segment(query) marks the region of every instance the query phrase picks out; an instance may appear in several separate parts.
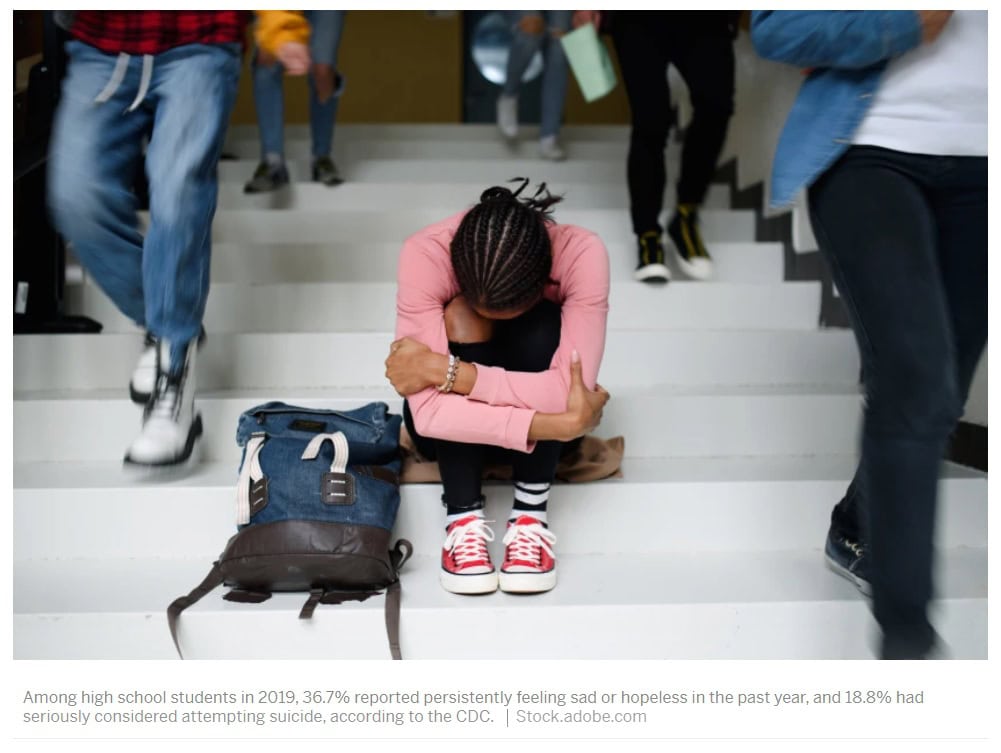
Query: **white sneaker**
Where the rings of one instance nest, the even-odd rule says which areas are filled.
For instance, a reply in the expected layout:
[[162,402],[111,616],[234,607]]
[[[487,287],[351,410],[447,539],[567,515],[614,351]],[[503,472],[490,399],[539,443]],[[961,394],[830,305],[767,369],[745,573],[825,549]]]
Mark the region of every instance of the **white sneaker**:
[[504,137],[510,140],[516,139],[518,135],[518,100],[517,96],[510,96],[502,95],[498,98],[496,107],[497,111],[497,124],[499,129]]
[[539,144],[539,154],[544,159],[555,161],[563,161],[566,157],[566,153],[558,141],[556,135],[541,138]]
[[153,467],[177,465],[184,462],[190,457],[196,441],[202,434],[201,416],[194,411],[195,369],[197,341],[192,341],[186,350],[183,367],[176,376],[170,376],[170,344],[165,340],[160,340],[157,350],[156,377],[151,396],[145,407],[141,432],[128,450],[124,459],[127,464]]

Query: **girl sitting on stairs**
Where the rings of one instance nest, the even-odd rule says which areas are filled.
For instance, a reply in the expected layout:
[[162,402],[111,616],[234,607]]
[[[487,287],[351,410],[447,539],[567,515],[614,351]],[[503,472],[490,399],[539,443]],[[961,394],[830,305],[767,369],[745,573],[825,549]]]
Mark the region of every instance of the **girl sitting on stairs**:
[[[543,184],[531,199],[520,197],[528,178],[515,191],[496,186],[485,190],[476,206],[421,230],[406,240],[399,260],[396,335],[386,362],[386,376],[404,398],[404,421],[420,454],[440,464],[447,527],[441,557],[440,581],[446,590],[466,595],[497,591],[526,593],[546,592],[556,586],[555,537],[547,525],[546,504],[563,443],[584,435],[598,425],[609,394],[596,383],[605,340],[609,278],[607,251],[597,235],[578,227],[554,222],[548,214],[559,198],[551,196]],[[505,555],[498,574],[486,546],[495,536],[483,514],[482,473],[486,462],[512,465],[515,503],[504,534]]]

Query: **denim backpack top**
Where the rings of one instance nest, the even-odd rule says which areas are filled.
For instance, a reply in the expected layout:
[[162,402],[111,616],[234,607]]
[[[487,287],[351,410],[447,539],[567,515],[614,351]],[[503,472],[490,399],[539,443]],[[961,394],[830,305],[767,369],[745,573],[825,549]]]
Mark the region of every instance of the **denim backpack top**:
[[317,604],[361,600],[387,589],[386,622],[392,658],[400,658],[398,631],[400,596],[398,571],[413,549],[405,539],[391,546],[391,533],[399,506],[399,434],[402,417],[389,413],[386,403],[373,403],[348,412],[302,408],[272,401],[246,411],[240,416],[236,440],[243,449],[236,495],[237,534],[232,537],[204,582],[188,595],[175,600],[168,609],[168,624],[180,654],[176,628],[180,613],[222,582],[232,588],[224,599],[254,604],[269,599],[272,592],[301,591],[310,593],[298,616],[310,618]]

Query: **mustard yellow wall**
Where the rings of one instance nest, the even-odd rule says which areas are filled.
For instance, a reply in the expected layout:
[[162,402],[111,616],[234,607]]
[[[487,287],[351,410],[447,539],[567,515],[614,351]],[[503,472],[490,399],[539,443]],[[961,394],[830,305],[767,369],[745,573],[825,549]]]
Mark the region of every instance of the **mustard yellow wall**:
[[[339,54],[339,68],[347,78],[347,87],[339,108],[338,122],[462,122],[462,13],[445,18],[432,17],[422,11],[348,11]],[[591,105],[585,103],[574,81],[569,86],[566,108],[566,123],[623,123],[628,121],[628,106],[621,82],[613,93]],[[286,122],[299,123],[308,121],[308,88],[304,78],[288,78],[285,85]],[[232,122],[244,124],[256,122],[248,65],[242,78]]]

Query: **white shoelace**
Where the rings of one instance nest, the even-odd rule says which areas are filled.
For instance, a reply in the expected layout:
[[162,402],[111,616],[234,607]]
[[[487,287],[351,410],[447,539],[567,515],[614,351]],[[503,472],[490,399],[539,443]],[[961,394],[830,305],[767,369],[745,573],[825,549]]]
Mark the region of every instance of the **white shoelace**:
[[514,524],[509,527],[503,539],[503,543],[508,549],[507,559],[531,562],[538,562],[541,558],[541,551],[545,551],[550,557],[555,557],[553,547],[556,541],[555,535],[547,528],[540,523],[532,524]]
[[480,518],[475,518],[464,524],[453,526],[446,535],[443,547],[452,552],[453,557],[458,565],[488,559],[487,541],[494,541],[494,534],[487,524],[494,522]]

